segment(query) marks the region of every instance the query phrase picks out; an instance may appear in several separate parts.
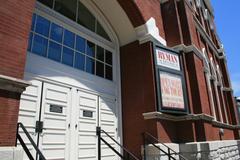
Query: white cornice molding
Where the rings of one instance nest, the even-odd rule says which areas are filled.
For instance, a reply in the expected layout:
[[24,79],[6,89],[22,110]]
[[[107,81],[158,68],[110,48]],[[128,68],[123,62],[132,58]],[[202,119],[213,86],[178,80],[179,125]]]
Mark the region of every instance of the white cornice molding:
[[157,41],[162,44],[166,46],[166,40],[164,39],[160,36],[158,27],[156,26],[156,22],[154,18],[152,16],[146,23],[142,25],[135,28],[136,33],[137,35],[138,41],[139,39],[140,44],[150,41]]
[[23,80],[7,76],[3,75],[0,75],[0,89],[9,91],[14,92],[21,93],[25,90],[27,86],[31,85],[32,84],[28,82]]

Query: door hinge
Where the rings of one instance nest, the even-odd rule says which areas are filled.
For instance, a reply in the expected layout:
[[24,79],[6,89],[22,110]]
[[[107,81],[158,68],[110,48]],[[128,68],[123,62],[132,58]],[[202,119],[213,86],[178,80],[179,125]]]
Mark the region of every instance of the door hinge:
[[43,131],[43,121],[36,121],[35,132],[38,133],[42,133]]

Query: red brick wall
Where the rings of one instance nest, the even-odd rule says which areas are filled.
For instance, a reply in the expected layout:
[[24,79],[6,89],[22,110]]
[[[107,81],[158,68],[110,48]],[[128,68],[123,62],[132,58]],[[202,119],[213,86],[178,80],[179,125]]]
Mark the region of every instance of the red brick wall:
[[137,27],[143,24],[144,24],[152,17],[155,19],[157,27],[159,28],[159,32],[161,37],[165,38],[165,34],[164,32],[162,19],[161,10],[161,6],[159,0],[118,0],[119,3],[126,13],[131,21],[134,27]]
[[[31,24],[31,20],[35,2],[35,0],[22,1],[18,0],[7,0],[1,1],[0,10],[0,70],[0,74],[22,79],[23,77],[26,58],[26,52],[28,41],[28,37]],[[6,91],[0,89],[0,146],[14,146],[16,137],[16,130],[19,108],[19,104],[20,94]]]
[[179,18],[177,7],[175,0],[170,0],[170,1],[161,5],[162,7],[162,15],[164,27],[167,44],[169,47],[174,46],[183,43],[182,35],[180,30],[181,30]]
[[17,121],[18,117],[19,105],[20,94],[6,91],[2,90],[0,90],[0,146],[13,146],[15,145],[16,135]]
[[27,0],[23,1],[17,0],[4,0],[6,1],[1,1],[0,10],[0,67],[0,74],[6,75],[18,78],[22,78],[24,73],[24,69],[26,56],[26,52],[28,40],[28,36],[30,29],[32,13],[34,8],[35,0]]
[[122,47],[120,51],[121,60],[122,93],[123,127],[123,136],[124,146],[125,146],[140,157],[141,155],[140,150],[143,143],[141,134],[145,131],[149,132],[155,136],[157,136],[157,125],[155,121],[149,120],[144,120],[143,113],[149,112],[156,111],[156,102],[154,73],[152,52],[151,43],[147,43],[140,45],[138,41],[132,43]]
[[136,3],[145,21],[149,20],[152,16],[156,21],[156,24],[159,30],[160,36],[164,38],[165,38],[165,35],[163,27],[162,17],[161,12],[161,8],[160,1],[158,0],[135,0]]
[[[193,11],[190,6],[189,6],[185,0],[180,0],[183,1],[184,1],[184,6],[188,22],[188,24],[191,40],[191,44],[195,44],[193,45],[198,46],[198,36],[195,25],[194,18],[192,12]],[[183,3],[182,1],[181,3]]]

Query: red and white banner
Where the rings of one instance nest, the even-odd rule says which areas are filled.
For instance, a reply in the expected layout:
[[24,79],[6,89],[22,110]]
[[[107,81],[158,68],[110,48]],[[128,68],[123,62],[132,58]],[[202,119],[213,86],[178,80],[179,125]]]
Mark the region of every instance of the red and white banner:
[[156,52],[157,61],[157,65],[163,66],[169,68],[174,69],[180,71],[180,64],[178,55],[172,54],[162,50],[157,49]]
[[161,93],[162,97],[162,103],[163,107],[171,108],[184,109],[184,98],[182,85],[182,81],[181,77],[173,74],[171,74],[164,72],[160,72]]

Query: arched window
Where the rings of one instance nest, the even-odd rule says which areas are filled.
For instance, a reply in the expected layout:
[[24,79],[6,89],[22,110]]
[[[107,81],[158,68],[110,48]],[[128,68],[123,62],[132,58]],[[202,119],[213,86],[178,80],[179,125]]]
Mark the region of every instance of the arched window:
[[[109,80],[113,80],[113,56],[112,52],[104,47],[98,43],[83,37],[79,32],[72,31],[68,26],[62,25],[56,21],[51,18],[51,14],[49,13],[50,17],[46,16],[39,15],[37,12],[33,14],[31,30],[29,38],[28,49],[29,52],[39,55],[60,63],[67,65],[76,69],[90,73]],[[95,33],[110,41],[110,39],[105,31],[94,16],[87,9],[84,5],[77,0],[59,1],[61,0],[38,0],[38,1],[60,13],[69,19],[73,20],[82,26]]]
[[92,31],[96,33],[104,38],[109,41],[111,40],[99,22],[91,12],[78,0],[38,0],[38,1],[52,9],[56,11],[74,21]]

